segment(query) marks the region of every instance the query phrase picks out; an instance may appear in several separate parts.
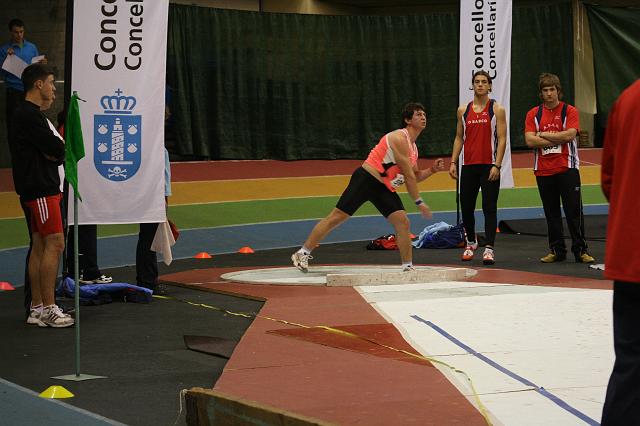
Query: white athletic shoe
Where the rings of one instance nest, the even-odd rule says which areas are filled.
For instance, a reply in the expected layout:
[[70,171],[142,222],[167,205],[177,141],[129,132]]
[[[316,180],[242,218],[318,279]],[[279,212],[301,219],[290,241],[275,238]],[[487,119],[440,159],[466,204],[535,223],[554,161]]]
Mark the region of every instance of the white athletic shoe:
[[104,274],[92,280],[84,280],[82,275],[81,277],[80,275],[79,282],[82,284],[107,284],[112,282],[113,278],[109,276],[104,275]]
[[493,249],[491,248],[485,248],[483,255],[483,264],[486,265],[491,265],[495,264],[495,254]]
[[308,261],[314,258],[309,254],[304,254],[299,252],[295,252],[291,257],[294,266],[304,273],[308,272]]
[[415,267],[412,265],[406,265],[408,266],[404,266],[402,272],[412,272],[416,271]]
[[30,312],[26,322],[31,325],[37,325],[43,327],[47,326],[42,322],[41,318],[42,314],[42,309],[31,309]]
[[93,280],[93,283],[98,284],[107,284],[112,282],[113,280],[114,279],[110,276],[107,276],[103,274],[101,276]]
[[52,305],[44,308],[41,315],[40,320],[42,324],[38,324],[39,326],[44,327],[50,327],[59,328],[68,327],[74,325],[75,321],[70,315],[63,313],[61,309],[56,305]]

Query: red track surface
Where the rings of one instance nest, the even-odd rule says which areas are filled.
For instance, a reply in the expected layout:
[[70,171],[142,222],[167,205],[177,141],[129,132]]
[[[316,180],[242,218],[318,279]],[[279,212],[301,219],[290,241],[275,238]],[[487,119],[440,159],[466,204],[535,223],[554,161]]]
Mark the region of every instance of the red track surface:
[[[338,424],[394,425],[400,424],[441,425],[485,425],[483,417],[455,387],[431,364],[385,348],[365,340],[333,333],[315,328],[302,328],[267,319],[265,317],[311,326],[324,325],[338,328],[395,348],[415,352],[397,330],[382,317],[352,288],[245,284],[222,281],[220,275],[237,269],[221,269],[214,268],[163,275],[162,280],[186,286],[267,300],[258,317],[251,325],[239,343],[214,389],[223,393],[303,415]],[[585,288],[611,289],[611,282],[516,271],[481,269],[473,281]]]

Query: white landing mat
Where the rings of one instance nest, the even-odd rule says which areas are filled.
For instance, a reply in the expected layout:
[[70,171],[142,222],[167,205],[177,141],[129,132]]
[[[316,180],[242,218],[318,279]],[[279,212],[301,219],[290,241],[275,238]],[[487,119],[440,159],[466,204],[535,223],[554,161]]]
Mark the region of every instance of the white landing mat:
[[[549,425],[553,426],[599,424],[608,380],[614,361],[612,330],[612,292],[608,290],[591,290],[571,288],[524,286],[473,282],[434,282],[426,284],[357,287],[365,299],[398,328],[408,342],[423,355],[430,356],[466,372],[473,382],[481,401],[497,424],[524,426],[529,425]],[[434,364],[474,403],[472,392],[464,377],[444,367]]]
[[292,267],[247,270],[228,273],[221,276],[225,280],[258,284],[300,285],[327,286],[388,285],[434,282],[457,281],[467,279],[477,274],[475,270],[466,268],[444,267],[416,266],[414,271],[402,272],[401,266],[377,265],[339,265],[337,266],[320,266],[310,267],[307,273],[300,271],[296,268]]

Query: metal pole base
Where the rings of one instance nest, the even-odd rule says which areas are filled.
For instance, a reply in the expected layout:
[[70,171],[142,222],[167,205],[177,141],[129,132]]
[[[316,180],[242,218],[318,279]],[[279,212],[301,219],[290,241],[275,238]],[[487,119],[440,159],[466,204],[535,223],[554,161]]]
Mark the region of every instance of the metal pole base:
[[70,375],[55,376],[50,378],[55,379],[70,381],[81,381],[99,379],[105,379],[109,377],[105,376],[101,376],[85,374],[68,374]]

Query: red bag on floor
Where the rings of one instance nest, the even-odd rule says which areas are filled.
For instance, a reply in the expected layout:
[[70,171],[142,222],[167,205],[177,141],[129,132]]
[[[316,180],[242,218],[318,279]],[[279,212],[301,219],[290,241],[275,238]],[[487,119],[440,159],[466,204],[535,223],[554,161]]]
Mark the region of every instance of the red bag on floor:
[[368,243],[366,248],[369,250],[399,250],[395,238],[395,234],[389,234],[377,238],[372,240]]

